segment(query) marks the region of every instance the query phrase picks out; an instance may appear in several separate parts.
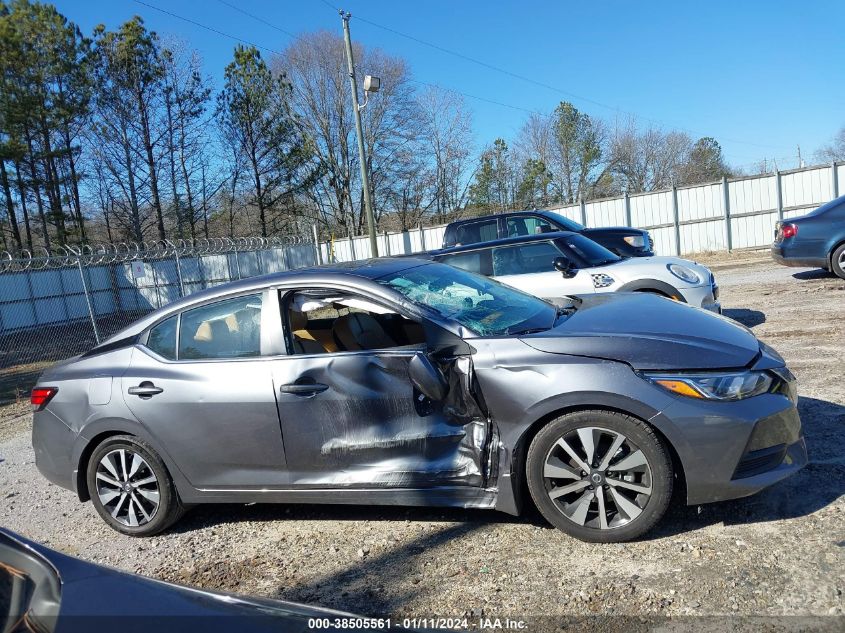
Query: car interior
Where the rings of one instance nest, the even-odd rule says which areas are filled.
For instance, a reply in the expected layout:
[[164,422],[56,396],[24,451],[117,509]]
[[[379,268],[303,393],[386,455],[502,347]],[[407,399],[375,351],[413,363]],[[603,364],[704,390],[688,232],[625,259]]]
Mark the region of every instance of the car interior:
[[553,271],[553,263],[555,258],[561,256],[560,251],[550,242],[543,241],[526,244],[493,248],[493,275],[511,275]]
[[256,356],[260,354],[260,328],[261,306],[260,296],[252,296],[221,302],[205,307],[185,312],[182,319],[179,358],[206,358]]
[[317,354],[410,347],[418,347],[424,343],[424,333],[420,324],[374,302],[354,295],[321,290],[309,291],[292,292],[284,301],[291,346],[295,354]]
[[457,228],[456,243],[455,245],[470,244],[494,240],[498,238],[498,219],[484,221],[474,222],[461,225]]

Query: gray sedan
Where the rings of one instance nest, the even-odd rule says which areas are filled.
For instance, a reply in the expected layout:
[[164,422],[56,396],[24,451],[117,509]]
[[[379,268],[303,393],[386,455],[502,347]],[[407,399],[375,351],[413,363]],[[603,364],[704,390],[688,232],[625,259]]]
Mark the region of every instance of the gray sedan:
[[156,311],[85,354],[49,368],[32,391],[34,411],[33,441],[38,469],[49,479],[91,502],[103,519],[117,531],[137,536],[159,533],[178,519],[189,504],[223,502],[386,504],[490,508],[517,515],[525,505],[524,488],[550,524],[582,540],[606,542],[634,539],[654,526],[664,515],[674,491],[689,505],[750,495],[796,472],[808,459],[796,406],[795,380],[780,357],[743,326],[716,315],[652,295],[597,295],[556,306],[491,280],[442,264],[404,258],[373,260],[253,278],[192,295]]

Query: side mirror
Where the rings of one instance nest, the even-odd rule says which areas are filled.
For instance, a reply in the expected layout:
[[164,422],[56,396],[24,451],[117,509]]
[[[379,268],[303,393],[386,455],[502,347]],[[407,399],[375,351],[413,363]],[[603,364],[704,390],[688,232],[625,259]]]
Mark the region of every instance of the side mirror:
[[563,277],[569,279],[574,277],[577,273],[577,268],[575,268],[571,261],[564,257],[556,257],[553,261],[554,268],[561,273]]
[[408,370],[411,383],[424,395],[433,401],[442,401],[448,393],[448,384],[445,378],[440,371],[432,363],[427,356],[418,353],[413,356],[409,363]]

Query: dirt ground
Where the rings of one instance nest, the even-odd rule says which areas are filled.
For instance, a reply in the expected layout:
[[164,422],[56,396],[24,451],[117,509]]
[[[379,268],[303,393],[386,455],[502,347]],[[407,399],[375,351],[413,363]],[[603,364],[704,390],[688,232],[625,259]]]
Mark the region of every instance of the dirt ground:
[[[726,315],[742,322],[781,353],[799,379],[800,404],[811,463],[797,475],[752,498],[696,508],[677,507],[656,531],[640,542],[597,546],[576,541],[548,527],[536,513],[517,518],[487,511],[326,506],[219,506],[194,509],[169,533],[151,539],[134,539],[114,533],[98,518],[90,504],[79,504],[72,493],[48,484],[36,471],[29,442],[30,418],[22,404],[6,408],[0,418],[0,524],[50,546],[88,560],[179,583],[318,604],[373,616],[576,616],[596,614],[638,616],[695,615],[841,616],[823,619],[823,627],[843,631],[845,576],[845,381],[842,376],[845,341],[845,282],[820,272],[777,267],[765,253],[738,253],[728,256],[703,255],[696,259],[713,267],[720,287]],[[787,618],[768,621],[783,626]]]

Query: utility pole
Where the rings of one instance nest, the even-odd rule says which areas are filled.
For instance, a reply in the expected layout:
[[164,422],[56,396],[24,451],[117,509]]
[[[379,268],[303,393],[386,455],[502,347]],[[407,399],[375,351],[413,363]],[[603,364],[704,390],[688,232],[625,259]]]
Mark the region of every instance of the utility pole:
[[342,18],[346,53],[351,88],[358,147],[365,210],[368,227],[372,257],[378,257],[378,248],[376,230],[370,194],[370,187],[365,153],[360,110],[366,105],[367,99],[363,107],[358,104],[357,86],[349,26],[350,13],[341,10],[340,14]]

